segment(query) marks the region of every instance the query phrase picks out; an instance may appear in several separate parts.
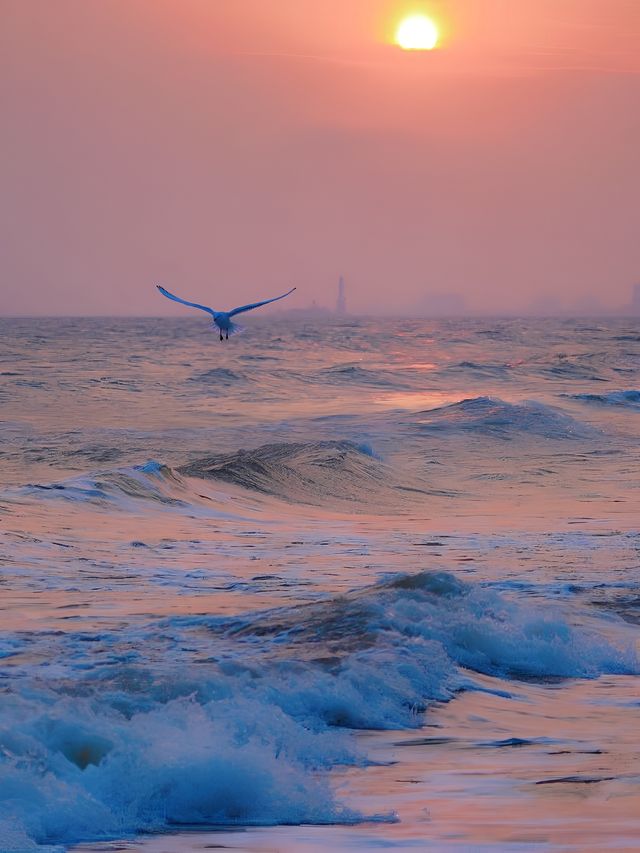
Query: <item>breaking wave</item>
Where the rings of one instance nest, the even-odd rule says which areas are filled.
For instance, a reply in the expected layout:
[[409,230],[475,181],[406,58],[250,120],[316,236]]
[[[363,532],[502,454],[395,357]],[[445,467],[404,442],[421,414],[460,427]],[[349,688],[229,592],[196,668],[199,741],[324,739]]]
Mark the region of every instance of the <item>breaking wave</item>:
[[181,474],[194,477],[211,478],[295,503],[346,507],[393,505],[408,491],[422,491],[420,486],[401,482],[393,469],[385,464],[368,445],[344,441],[318,441],[320,442],[267,444],[254,449],[212,456],[192,463],[179,469]]
[[[399,474],[394,467],[388,465],[366,444],[328,440],[315,442],[289,442],[263,445],[257,448],[213,455],[176,468],[151,460],[144,464],[75,477],[56,483],[27,485],[4,493],[10,499],[16,495],[48,500],[61,500],[126,511],[143,502],[179,509],[203,509],[213,512],[216,495],[202,495],[193,478],[240,487],[249,491],[299,505],[324,506],[344,512],[401,511],[421,495],[440,494],[410,473]],[[219,488],[216,496],[222,498],[223,489]]]
[[[363,818],[337,800],[327,771],[338,765],[367,763],[349,732],[355,728],[395,729],[420,726],[423,710],[463,689],[477,689],[472,672],[490,673],[506,679],[547,679],[640,671],[630,638],[609,621],[574,624],[558,606],[517,603],[489,587],[466,583],[447,573],[424,573],[395,575],[381,583],[323,602],[229,618],[209,616],[176,617],[111,633],[16,635],[14,677],[0,704],[0,832],[11,841],[3,850],[19,851],[182,826],[349,822]],[[30,655],[20,658],[27,644]]]
[[548,439],[568,439],[592,437],[595,433],[593,429],[557,409],[535,401],[527,401],[517,404],[509,403],[497,398],[483,396],[463,400],[453,404],[419,413],[416,423],[421,430],[430,431],[464,431],[508,440],[520,433]]
[[151,460],[144,464],[106,472],[94,475],[86,475],[51,484],[32,484],[22,488],[20,493],[45,498],[56,498],[77,502],[102,503],[126,505],[129,500],[147,500],[158,504],[184,505],[186,501],[177,495],[181,490],[187,498],[184,481],[172,468],[156,461]]
[[395,468],[386,464],[367,444],[330,440],[313,442],[267,444],[254,449],[213,455],[175,469],[153,460],[140,465],[80,476],[49,484],[32,484],[4,494],[9,498],[18,495],[48,500],[54,499],[85,503],[111,509],[128,510],[144,501],[154,505],[193,510],[198,507],[216,513],[211,495],[201,495],[193,478],[240,487],[249,491],[299,505],[323,506],[345,512],[400,511],[421,495],[438,494],[437,490],[431,490],[420,480],[410,474],[399,475]]

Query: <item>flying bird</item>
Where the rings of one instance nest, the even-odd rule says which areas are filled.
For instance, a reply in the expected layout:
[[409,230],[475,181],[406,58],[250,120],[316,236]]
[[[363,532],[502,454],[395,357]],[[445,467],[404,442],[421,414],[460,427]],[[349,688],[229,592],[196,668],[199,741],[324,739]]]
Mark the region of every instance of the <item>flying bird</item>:
[[232,322],[231,318],[238,314],[249,311],[262,306],[282,299],[291,294],[297,288],[295,287],[286,293],[276,297],[262,301],[241,306],[228,311],[216,311],[207,306],[185,300],[171,293],[161,286],[157,285],[157,288],[162,295],[176,302],[208,312],[213,317],[213,325],[218,328],[220,335],[220,342],[223,338],[228,340],[230,334],[240,331],[240,327],[236,324]]

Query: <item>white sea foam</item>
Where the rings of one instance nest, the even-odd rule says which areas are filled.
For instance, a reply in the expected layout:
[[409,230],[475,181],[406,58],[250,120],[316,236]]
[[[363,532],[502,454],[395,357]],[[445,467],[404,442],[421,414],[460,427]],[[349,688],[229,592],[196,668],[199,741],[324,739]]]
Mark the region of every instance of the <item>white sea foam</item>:
[[[347,730],[351,728],[400,728],[420,725],[422,712],[432,701],[450,699],[458,690],[471,685],[469,670],[496,674],[506,678],[592,677],[604,672],[639,672],[639,664],[622,626],[613,637],[595,629],[573,625],[560,609],[519,604],[489,588],[463,583],[448,573],[401,575],[330,601],[233,618],[177,617],[115,634],[31,637],[30,649],[41,664],[24,664],[0,707],[0,819],[13,828],[12,852],[28,842],[53,845],[181,825],[351,822],[360,816],[338,804],[325,771],[337,765],[363,762]],[[135,645],[139,658],[124,654]]]

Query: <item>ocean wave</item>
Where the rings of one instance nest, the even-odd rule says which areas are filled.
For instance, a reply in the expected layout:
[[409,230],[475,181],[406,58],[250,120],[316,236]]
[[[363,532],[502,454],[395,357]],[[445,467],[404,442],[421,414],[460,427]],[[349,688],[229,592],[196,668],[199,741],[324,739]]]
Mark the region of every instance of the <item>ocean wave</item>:
[[436,493],[410,474],[400,476],[394,468],[384,463],[368,444],[327,440],[329,441],[269,444],[256,448],[206,457],[175,469],[152,459],[144,464],[74,477],[64,481],[45,484],[32,484],[4,493],[10,499],[16,496],[50,500],[62,500],[127,511],[145,502],[177,509],[228,515],[227,510],[215,504],[215,495],[202,495],[193,478],[228,484],[291,503],[327,507],[349,512],[403,509],[421,495]]
[[550,439],[568,439],[592,437],[595,433],[593,429],[555,408],[535,401],[526,401],[517,404],[490,397],[479,397],[466,399],[456,403],[418,413],[414,422],[421,431],[463,431],[505,439],[513,438],[516,434],[523,434]]
[[608,360],[604,353],[592,353],[577,355],[570,355],[563,353],[556,353],[539,366],[538,372],[548,378],[564,380],[576,380],[602,382],[608,380],[602,369]]
[[[258,626],[251,616],[247,622],[243,617],[209,628],[245,640],[258,635],[267,648],[271,640],[279,650],[285,637],[287,654],[294,648],[297,657],[314,659],[321,644],[324,653],[335,661],[385,646],[398,650],[403,658],[409,647],[407,639],[417,642],[417,657],[429,662],[431,678],[414,681],[428,699],[442,698],[452,686],[449,663],[485,674],[514,679],[542,679],[561,677],[593,677],[604,672],[635,672],[639,663],[632,643],[622,652],[601,637],[570,625],[561,607],[524,604],[504,595],[494,588],[466,582],[447,572],[422,571],[414,574],[397,574],[373,586],[355,590],[330,603],[309,604],[261,615]],[[391,718],[375,718],[375,706],[371,704],[364,726],[369,727],[390,727],[410,724],[410,717],[400,715],[397,709]],[[410,694],[404,706],[416,709],[418,698]],[[446,652],[444,665],[440,654]],[[202,624],[196,616],[194,624]]]
[[368,445],[344,441],[320,441],[314,442],[266,444],[255,449],[211,456],[178,469],[180,473],[187,476],[215,479],[291,502],[302,504],[349,507],[380,505],[390,506],[402,500],[408,491],[421,491],[420,486],[400,481],[395,471],[381,460]]
[[412,386],[403,376],[401,372],[389,370],[374,370],[363,367],[358,364],[339,364],[326,369],[317,374],[313,378],[330,385],[345,385],[370,386],[380,388],[391,388],[402,389]]
[[[477,689],[472,672],[490,673],[508,679],[552,679],[640,671],[631,637],[623,632],[611,637],[612,622],[575,625],[558,606],[521,604],[488,587],[466,583],[445,572],[393,575],[381,583],[321,602],[235,617],[187,616],[104,634],[51,633],[29,637],[30,663],[15,663],[17,677],[5,690],[0,708],[0,830],[10,827],[13,851],[189,826],[348,822],[363,818],[337,800],[326,771],[338,765],[367,763],[348,731],[355,728],[397,729],[421,726],[423,711],[433,702],[451,699],[460,689]],[[505,695],[518,688],[505,683]]]
[[444,369],[443,373],[448,374],[452,373],[475,378],[504,379],[508,378],[513,366],[509,364],[492,363],[488,363],[468,361],[462,361],[458,363],[450,365]]
[[244,374],[227,368],[217,367],[189,377],[189,381],[196,382],[212,386],[221,386],[225,387],[247,382],[249,378]]
[[60,499],[77,502],[120,504],[124,509],[130,500],[144,500],[162,504],[183,506],[186,502],[175,494],[178,490],[184,487],[183,481],[172,468],[154,460],[150,460],[144,464],[105,472],[93,475],[86,475],[51,484],[30,484],[20,489],[19,494],[49,499]]
[[640,410],[640,390],[619,390],[601,394],[591,393],[584,393],[571,395],[567,395],[573,399],[588,403],[596,404],[604,406],[608,406],[629,408],[635,410]]

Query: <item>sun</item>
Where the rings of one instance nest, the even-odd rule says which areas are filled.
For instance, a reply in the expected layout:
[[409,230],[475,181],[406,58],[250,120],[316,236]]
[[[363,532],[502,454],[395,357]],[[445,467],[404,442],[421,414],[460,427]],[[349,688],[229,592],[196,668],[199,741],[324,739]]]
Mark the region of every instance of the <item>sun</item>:
[[435,23],[425,15],[417,14],[404,18],[400,23],[396,31],[396,43],[404,50],[431,50],[435,48],[438,42],[439,34]]

